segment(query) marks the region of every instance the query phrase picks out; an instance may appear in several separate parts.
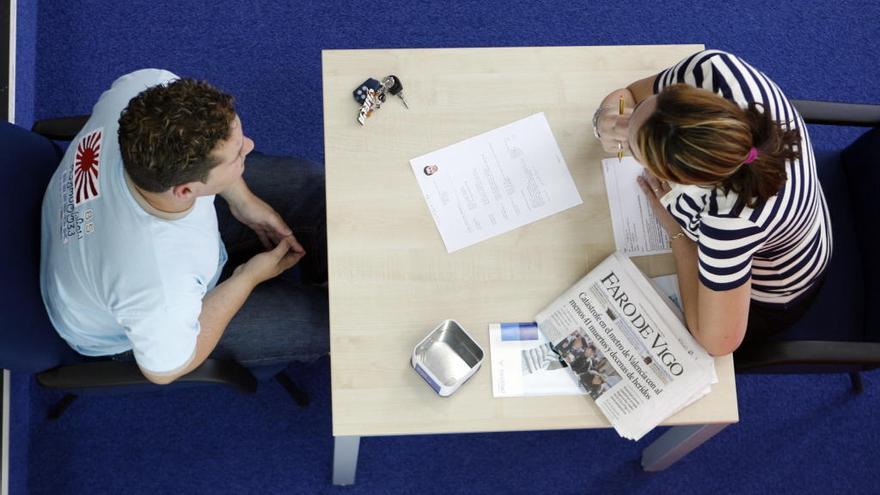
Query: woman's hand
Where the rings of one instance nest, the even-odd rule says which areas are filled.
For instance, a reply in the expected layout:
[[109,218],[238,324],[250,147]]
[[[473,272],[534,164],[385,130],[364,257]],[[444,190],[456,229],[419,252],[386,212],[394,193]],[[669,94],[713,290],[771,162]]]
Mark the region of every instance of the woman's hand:
[[[629,148],[628,141],[629,122],[635,102],[630,91],[626,89],[621,89],[613,92],[604,98],[597,112],[596,130],[605,153],[615,154],[622,150],[626,152]],[[620,97],[623,97],[625,109],[622,115],[620,112]]]
[[658,179],[646,171],[643,175],[637,178],[638,184],[648,198],[655,215],[668,235],[671,236],[681,231],[681,227],[678,223],[665,208],[659,200],[672,189],[667,182]]
[[624,114],[620,116],[618,108],[606,108],[601,112],[597,123],[597,127],[600,137],[600,141],[605,152],[609,154],[615,154],[622,150],[626,152],[629,148],[628,141],[629,122],[632,109],[630,108],[625,109]]

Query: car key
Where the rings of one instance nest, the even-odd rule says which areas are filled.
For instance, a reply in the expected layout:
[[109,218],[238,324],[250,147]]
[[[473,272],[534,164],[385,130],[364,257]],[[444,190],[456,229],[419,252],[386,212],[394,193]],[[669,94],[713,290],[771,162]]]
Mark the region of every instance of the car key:
[[400,80],[396,75],[390,75],[383,79],[382,85],[385,87],[386,91],[392,95],[395,95],[399,97],[407,109],[409,108],[408,104],[403,93],[403,88],[402,84]]

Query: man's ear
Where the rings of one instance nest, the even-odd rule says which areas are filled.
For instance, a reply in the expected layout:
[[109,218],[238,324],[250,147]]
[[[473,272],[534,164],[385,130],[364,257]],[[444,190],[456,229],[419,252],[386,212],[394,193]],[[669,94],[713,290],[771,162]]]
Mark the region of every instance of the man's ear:
[[178,185],[172,187],[171,192],[176,199],[184,201],[190,201],[198,196],[198,192],[202,183],[196,181],[194,182],[190,182]]

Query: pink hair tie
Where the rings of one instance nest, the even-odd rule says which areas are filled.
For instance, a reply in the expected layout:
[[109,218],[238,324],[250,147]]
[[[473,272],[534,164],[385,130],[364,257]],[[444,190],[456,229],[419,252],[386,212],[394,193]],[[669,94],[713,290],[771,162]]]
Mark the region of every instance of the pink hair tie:
[[743,164],[749,164],[753,162],[757,157],[758,155],[758,151],[755,147],[751,147],[748,154],[746,158],[743,162]]

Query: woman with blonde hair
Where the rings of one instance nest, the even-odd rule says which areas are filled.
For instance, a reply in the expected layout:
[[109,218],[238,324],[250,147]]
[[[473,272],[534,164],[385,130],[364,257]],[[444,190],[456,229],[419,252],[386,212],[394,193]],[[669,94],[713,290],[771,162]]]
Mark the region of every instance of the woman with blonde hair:
[[[758,340],[788,328],[806,311],[822,282],[832,249],[831,227],[807,130],[800,115],[773,81],[735,55],[709,49],[693,55],[657,75],[633,83],[608,95],[593,116],[594,133],[608,153],[626,149],[647,171],[638,181],[670,238],[677,271],[687,325],[693,336],[713,355],[732,353],[745,339]],[[628,109],[621,116],[616,105],[621,97]]]

